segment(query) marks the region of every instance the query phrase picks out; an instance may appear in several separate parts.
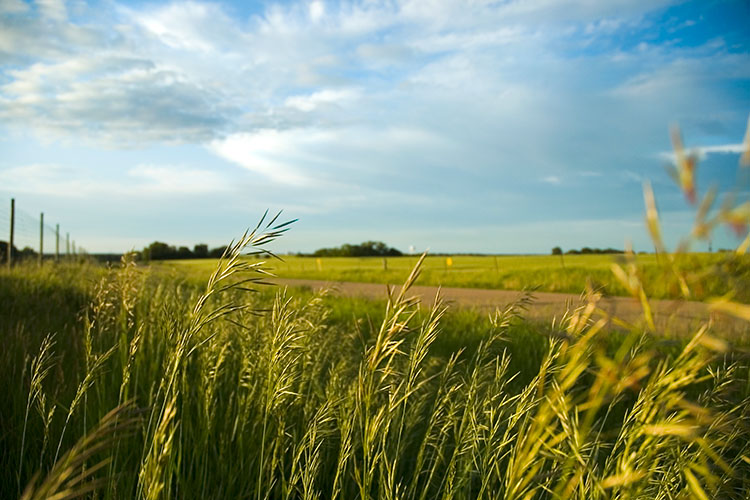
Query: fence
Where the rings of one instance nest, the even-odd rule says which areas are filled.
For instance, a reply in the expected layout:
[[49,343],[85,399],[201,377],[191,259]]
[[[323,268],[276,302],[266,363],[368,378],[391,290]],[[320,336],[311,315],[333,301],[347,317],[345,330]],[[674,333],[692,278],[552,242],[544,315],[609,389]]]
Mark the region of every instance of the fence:
[[0,261],[10,268],[16,261],[30,259],[37,259],[40,264],[46,259],[53,259],[58,262],[61,258],[70,258],[86,253],[81,247],[77,246],[75,241],[70,239],[70,233],[61,231],[59,223],[53,227],[45,223],[45,215],[42,211],[37,218],[17,206],[15,199],[1,200],[0,207]]

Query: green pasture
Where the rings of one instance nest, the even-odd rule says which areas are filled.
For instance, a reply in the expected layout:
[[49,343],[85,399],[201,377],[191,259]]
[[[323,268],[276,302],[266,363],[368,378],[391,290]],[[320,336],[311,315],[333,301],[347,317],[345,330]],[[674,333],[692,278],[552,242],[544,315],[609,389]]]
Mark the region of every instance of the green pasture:
[[[429,256],[424,260],[422,273],[415,284],[454,287],[516,290],[531,289],[550,292],[581,293],[588,284],[610,295],[628,295],[627,291],[613,276],[611,269],[613,264],[624,264],[624,255],[595,254],[555,256],[550,255],[446,256]],[[268,266],[278,277],[318,280],[398,284],[404,281],[420,256],[387,257],[332,257],[322,258],[285,255],[280,260],[268,259]],[[734,291],[737,299],[747,301],[750,297],[750,257],[726,253],[679,255],[672,266],[684,276],[690,287],[691,299],[700,300]],[[648,295],[653,298],[680,298],[681,290],[676,274],[667,267],[667,257],[650,254],[640,254],[635,256]],[[199,275],[207,275],[215,265],[215,260],[179,260],[154,263],[157,267],[186,268]]]
[[[0,271],[0,377],[7,382],[0,417],[0,498],[204,499],[367,499],[676,498],[746,498],[750,487],[750,382],[746,344],[726,340],[710,326],[676,339],[663,339],[658,332],[607,332],[582,308],[557,325],[526,323],[523,302],[491,314],[426,308],[399,294],[390,302],[349,299],[263,285],[262,260],[241,257],[239,245],[228,259],[106,267],[87,262],[37,265],[29,263]],[[345,274],[359,262],[361,269],[378,260],[326,259],[320,263]],[[494,259],[456,257],[449,273]],[[544,272],[543,257],[518,257],[530,272]],[[314,259],[293,259],[275,265],[280,275],[284,265],[317,265]],[[393,276],[405,273],[408,258],[394,259]],[[442,256],[428,259],[425,271],[436,275]],[[606,258],[597,257],[601,271],[606,271]]]

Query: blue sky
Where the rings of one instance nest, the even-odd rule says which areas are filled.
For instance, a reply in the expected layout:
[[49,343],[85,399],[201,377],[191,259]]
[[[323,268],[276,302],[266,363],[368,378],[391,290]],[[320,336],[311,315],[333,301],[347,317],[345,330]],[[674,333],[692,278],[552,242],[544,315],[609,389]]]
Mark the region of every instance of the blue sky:
[[[48,222],[59,222],[89,251],[117,251],[141,247],[156,239],[180,245],[206,242],[217,246],[240,234],[268,208],[301,220],[274,248],[278,251],[303,251],[373,238],[400,248],[452,252],[547,253],[551,247],[622,246],[627,238],[639,249],[650,248],[643,224],[642,182],[648,178],[653,183],[670,243],[690,229],[691,210],[664,171],[670,148],[668,125],[679,123],[687,144],[701,152],[699,192],[714,182],[727,189],[736,183],[738,155],[750,112],[750,5],[747,1],[589,0],[440,0],[256,2],[113,2],[2,0],[0,8],[0,202],[15,196],[18,206],[31,213],[46,211]],[[722,229],[714,237],[714,247],[737,245],[735,237]]]

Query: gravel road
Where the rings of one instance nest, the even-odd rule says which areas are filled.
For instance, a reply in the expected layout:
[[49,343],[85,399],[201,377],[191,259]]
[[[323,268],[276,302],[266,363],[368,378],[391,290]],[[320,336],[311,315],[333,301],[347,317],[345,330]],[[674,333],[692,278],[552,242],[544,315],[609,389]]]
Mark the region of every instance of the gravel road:
[[[657,330],[664,333],[684,335],[686,330],[692,333],[710,314],[705,304],[698,302],[671,300],[653,300],[651,304],[654,314]],[[522,294],[518,291],[478,289],[468,288],[440,288],[442,298],[454,306],[471,308],[489,312],[513,302]],[[385,299],[387,295],[386,285],[381,284],[276,278],[272,280],[281,286],[309,288],[314,291],[329,288],[337,295],[375,299]],[[575,306],[581,303],[580,296],[571,294],[540,292],[535,292],[533,304],[525,315],[529,319],[547,321],[562,317],[569,305]],[[639,323],[643,318],[640,303],[634,299],[626,297],[604,297],[598,306],[609,315],[631,323]],[[713,319],[716,325],[715,331],[736,335],[750,334],[750,324],[721,315],[714,314]],[[438,291],[438,287],[430,286],[413,286],[410,294],[419,297],[424,304],[431,305]]]

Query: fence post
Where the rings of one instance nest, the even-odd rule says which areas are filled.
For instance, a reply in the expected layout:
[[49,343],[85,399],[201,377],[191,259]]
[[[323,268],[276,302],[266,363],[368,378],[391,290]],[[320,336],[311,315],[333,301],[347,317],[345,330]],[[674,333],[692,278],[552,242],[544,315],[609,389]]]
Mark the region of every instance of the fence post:
[[43,246],[44,224],[44,214],[42,211],[40,214],[40,238],[39,257],[39,261],[40,267],[43,263],[43,250],[44,246]]
[[70,253],[70,242],[69,233],[66,232],[66,257],[69,257]]
[[55,257],[55,261],[59,263],[59,255],[60,241],[59,224],[56,224],[56,240]]
[[15,200],[13,197],[11,200],[10,223],[10,233],[9,238],[7,262],[8,262],[8,269],[10,269],[12,265],[12,253],[14,245],[14,237],[15,215]]

